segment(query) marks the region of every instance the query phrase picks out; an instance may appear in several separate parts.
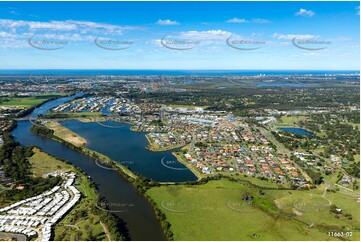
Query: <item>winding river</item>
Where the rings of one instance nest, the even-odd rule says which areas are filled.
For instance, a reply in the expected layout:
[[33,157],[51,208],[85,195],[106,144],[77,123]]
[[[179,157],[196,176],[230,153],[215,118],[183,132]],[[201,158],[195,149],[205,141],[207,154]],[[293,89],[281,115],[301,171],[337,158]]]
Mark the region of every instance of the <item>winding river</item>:
[[[18,121],[18,126],[11,132],[17,142],[25,146],[35,145],[50,154],[68,161],[83,170],[89,175],[96,185],[101,196],[105,197],[109,204],[110,210],[123,221],[119,229],[121,233],[125,235],[127,240],[166,240],[161,228],[156,218],[152,208],[148,201],[140,194],[136,190],[132,184],[127,181],[115,171],[99,167],[92,158],[79,153],[55,141],[40,137],[30,132],[31,121]],[[150,153],[154,153],[156,157],[151,159],[157,168],[153,169],[150,161],[149,165],[145,160],[133,163],[137,164],[131,168],[149,176],[154,179],[168,181],[175,181],[194,180],[185,168],[182,172],[163,167],[158,158],[168,155],[165,153],[158,153],[141,150],[141,154],[146,154],[143,152],[148,152],[147,161]],[[51,108],[77,97],[72,96],[50,101],[35,109],[29,116],[33,118],[39,115],[48,112]],[[123,152],[108,154],[110,156],[121,162],[118,156]],[[92,146],[97,142],[92,138],[89,144],[89,148],[97,148]],[[116,131],[128,135],[127,128]],[[133,145],[140,139],[137,135],[145,135],[137,133]],[[123,136],[123,139],[129,139],[129,136]],[[99,151],[107,151],[98,147]],[[132,150],[133,154],[139,152]],[[72,129],[77,127],[73,124]],[[86,138],[91,138],[86,134]],[[141,146],[145,143],[141,141]],[[145,165],[141,169],[142,163]],[[100,142],[106,142],[105,139]],[[178,173],[178,176],[173,175]],[[132,147],[127,148],[132,149]]]

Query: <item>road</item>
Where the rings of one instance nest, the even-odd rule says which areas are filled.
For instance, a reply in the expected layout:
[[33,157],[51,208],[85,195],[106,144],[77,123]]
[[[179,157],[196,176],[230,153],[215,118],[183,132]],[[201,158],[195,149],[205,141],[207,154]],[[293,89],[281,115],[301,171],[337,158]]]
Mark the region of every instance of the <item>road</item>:
[[[278,153],[280,153],[289,157],[291,156],[291,152],[276,140],[272,134],[271,134],[265,129],[261,127],[260,128],[260,132],[271,142],[277,147]],[[302,175],[307,181],[312,182],[312,180],[308,174],[299,166],[295,163],[296,162],[291,161],[295,168],[299,169]]]
[[285,154],[289,157],[291,154],[291,152],[287,149],[275,139],[273,135],[272,135],[265,129],[261,127],[259,129],[264,136],[271,142],[276,145],[277,149],[279,153]]

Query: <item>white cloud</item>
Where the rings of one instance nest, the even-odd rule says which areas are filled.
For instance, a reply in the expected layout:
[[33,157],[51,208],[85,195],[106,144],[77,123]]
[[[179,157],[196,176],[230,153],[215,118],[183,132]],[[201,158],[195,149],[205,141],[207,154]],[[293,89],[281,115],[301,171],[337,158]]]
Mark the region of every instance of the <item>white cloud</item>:
[[29,47],[26,44],[30,38],[52,40],[65,40],[74,42],[85,41],[93,41],[96,37],[103,36],[119,36],[124,35],[125,32],[132,30],[140,30],[141,28],[133,26],[123,26],[110,24],[76,20],[54,21],[29,21],[5,19],[0,19],[0,36],[1,40],[0,44],[0,48],[18,48]]
[[161,25],[179,25],[180,23],[176,21],[168,20],[170,19],[164,20],[159,19],[156,23],[156,24]]
[[260,23],[270,23],[270,21],[265,19],[257,18],[254,19],[253,18],[251,22]]
[[282,40],[291,40],[295,38],[299,39],[300,40],[304,39],[303,40],[315,38],[316,38],[320,37],[318,36],[307,34],[303,35],[297,34],[285,34],[275,33],[271,36],[274,38]]
[[33,21],[14,20],[6,19],[0,19],[0,29],[11,29],[14,31],[18,30],[27,31],[25,30],[32,31],[36,30],[61,31],[81,31],[82,33],[91,32],[99,32],[101,31],[111,33],[118,33],[116,34],[122,33],[122,31],[128,30],[139,29],[140,28],[129,26],[123,26],[108,24],[85,21],[68,20],[62,21],[47,21],[49,22]]
[[3,38],[14,38],[17,36],[14,34],[2,31],[0,31],[0,37]]
[[311,10],[309,10],[301,8],[297,13],[296,11],[296,16],[302,16],[311,17],[315,15],[315,13]]
[[244,19],[234,18],[230,19],[226,22],[231,23],[243,23],[248,22]]
[[254,18],[250,20],[243,19],[237,18],[233,18],[228,20],[225,22],[232,23],[245,23],[249,22],[256,23],[270,23],[270,21],[265,19],[258,18]]
[[[201,51],[203,52],[210,51],[210,50],[214,51],[220,47],[224,47],[225,40],[230,36],[232,35],[232,33],[227,31],[221,30],[213,30],[201,31],[193,30],[191,31],[182,32],[171,34],[173,35],[168,35],[163,37],[164,40],[182,40],[193,41],[195,42],[194,46],[202,46]],[[150,41],[150,43],[160,47],[162,47],[162,43],[161,45],[162,40],[160,39],[156,39],[158,40],[154,40]]]
[[206,31],[193,31],[181,32],[180,35],[181,38],[194,39],[212,40],[216,40],[228,38],[232,33],[227,31],[219,30],[210,30]]

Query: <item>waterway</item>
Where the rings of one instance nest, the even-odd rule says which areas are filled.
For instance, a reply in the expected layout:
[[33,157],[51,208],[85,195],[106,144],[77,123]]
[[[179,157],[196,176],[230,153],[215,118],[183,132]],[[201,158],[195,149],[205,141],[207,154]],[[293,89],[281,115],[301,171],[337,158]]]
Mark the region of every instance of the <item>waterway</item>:
[[[130,130],[131,125],[125,124],[118,126],[116,122],[110,121],[104,122],[102,126],[95,122],[86,123],[76,120],[61,121],[61,124],[76,133],[85,138],[87,141],[86,147],[99,152],[126,166],[131,170],[153,180],[163,182],[175,182],[192,181],[197,180],[197,177],[187,168],[182,164],[178,162],[176,158],[172,154],[173,150],[161,152],[154,152],[144,148],[149,145],[144,132],[135,132]],[[118,128],[108,128],[110,127],[116,127]]]
[[[77,152],[55,141],[37,136],[30,132],[30,128],[32,124],[28,121],[19,121],[17,127],[11,132],[15,139],[22,145],[27,146],[34,145],[39,147],[46,152],[50,154],[68,161],[86,172],[91,178],[97,186],[99,192],[108,202],[110,210],[123,221],[119,229],[125,235],[128,240],[166,240],[159,223],[157,221],[152,208],[148,201],[140,194],[136,190],[132,184],[127,181],[115,171],[100,168],[93,159]],[[74,98],[73,96],[50,101],[46,103],[42,106],[34,110],[30,115],[32,118],[45,113],[51,108]]]
[[314,135],[313,133],[304,129],[299,128],[285,127],[283,128],[278,128],[282,131],[285,131],[296,134],[309,136]]

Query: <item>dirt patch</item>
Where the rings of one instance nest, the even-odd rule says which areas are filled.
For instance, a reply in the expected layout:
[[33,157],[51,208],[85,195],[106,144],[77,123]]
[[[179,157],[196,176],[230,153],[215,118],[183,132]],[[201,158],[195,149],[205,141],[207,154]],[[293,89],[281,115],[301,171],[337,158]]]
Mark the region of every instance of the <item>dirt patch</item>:
[[278,200],[274,200],[275,205],[276,205],[280,210],[282,207],[279,201]]
[[67,134],[65,138],[64,136],[64,140],[65,140],[77,146],[83,146],[87,143],[85,139],[79,136],[73,134],[69,134],[68,136]]
[[294,214],[296,214],[298,216],[302,216],[303,214],[303,213],[299,211],[294,208],[292,209],[294,210],[292,210]]
[[48,126],[50,128],[53,130],[54,130],[54,134],[64,140],[75,145],[76,146],[81,147],[79,146],[84,146],[87,142],[84,138],[80,136],[63,126],[58,123],[54,122],[55,123],[49,123]]

